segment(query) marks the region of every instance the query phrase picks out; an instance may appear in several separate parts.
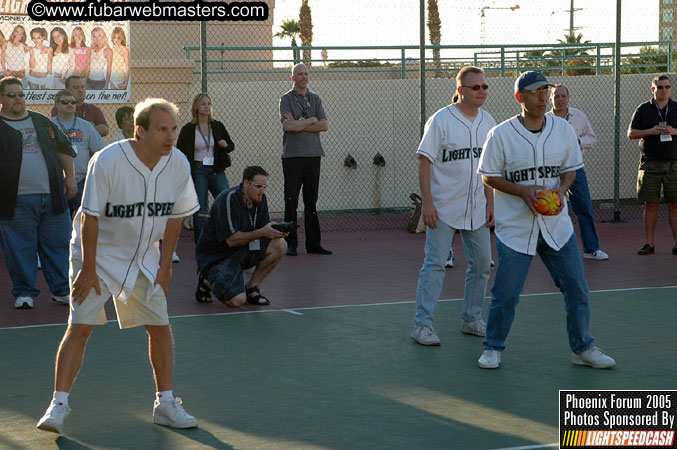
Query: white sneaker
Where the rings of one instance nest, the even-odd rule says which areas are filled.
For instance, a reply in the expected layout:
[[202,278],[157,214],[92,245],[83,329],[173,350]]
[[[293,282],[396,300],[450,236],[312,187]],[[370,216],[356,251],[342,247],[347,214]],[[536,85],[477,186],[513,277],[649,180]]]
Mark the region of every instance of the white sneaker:
[[614,367],[616,364],[615,360],[611,357],[605,354],[602,350],[594,346],[578,354],[572,352],[572,363],[579,365],[586,365],[598,369],[605,369]]
[[69,295],[59,296],[53,295],[52,298],[52,300],[58,304],[66,304],[66,305],[70,304],[70,297]]
[[419,326],[415,325],[412,331],[411,336],[414,341],[421,345],[428,346],[440,346],[441,344],[440,340],[436,334],[432,326]]
[[445,267],[448,268],[453,268],[455,264],[455,259],[453,255],[453,254],[449,256],[449,257],[445,264]]
[[177,263],[180,262],[180,258],[176,252],[174,250],[172,257],[172,261],[173,263]]
[[485,369],[494,369],[499,367],[501,360],[501,351],[495,350],[485,350],[479,359],[478,362],[479,367]]
[[19,296],[21,297],[17,297],[15,301],[15,305],[14,305],[16,309],[32,309],[33,307],[33,298],[26,296]]
[[181,399],[178,396],[171,401],[164,401],[160,402],[156,399],[154,404],[153,415],[153,421],[155,424],[168,426],[181,429],[198,427],[197,420],[183,409]]
[[597,250],[597,251],[589,253],[584,253],[584,258],[587,259],[601,260],[605,260],[609,259],[609,255],[605,252],[601,250]]
[[70,413],[71,409],[68,405],[57,403],[53,400],[42,418],[38,421],[37,428],[43,430],[58,433],[62,432],[64,421]]
[[461,329],[461,333],[472,335],[483,337],[486,335],[486,323],[480,318],[470,322],[463,321]]

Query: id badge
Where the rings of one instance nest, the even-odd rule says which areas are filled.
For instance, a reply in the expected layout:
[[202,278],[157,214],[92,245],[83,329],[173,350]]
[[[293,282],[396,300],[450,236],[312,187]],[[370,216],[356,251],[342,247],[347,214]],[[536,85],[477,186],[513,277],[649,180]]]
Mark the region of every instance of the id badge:
[[214,164],[214,156],[207,156],[209,157],[204,157],[202,163],[205,166],[213,166]]
[[74,144],[73,143],[72,147],[76,156],[77,156],[79,152],[78,150],[78,146]]
[[672,135],[668,134],[661,134],[660,137],[660,142],[671,142],[672,140]]
[[249,245],[249,250],[252,251],[258,251],[261,249],[260,240],[258,239],[255,240],[250,242]]

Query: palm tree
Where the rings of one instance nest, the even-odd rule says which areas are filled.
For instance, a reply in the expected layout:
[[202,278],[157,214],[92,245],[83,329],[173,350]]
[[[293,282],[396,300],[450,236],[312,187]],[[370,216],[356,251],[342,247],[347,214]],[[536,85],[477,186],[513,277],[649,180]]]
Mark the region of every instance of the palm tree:
[[[280,39],[291,38],[291,47],[297,47],[296,39],[300,34],[300,26],[298,21],[293,19],[289,19],[284,21],[280,27],[280,31],[274,34],[273,37],[280,38]],[[294,49],[293,52],[293,57],[295,63],[298,60],[297,55],[298,50]]]
[[[566,60],[565,66],[591,65],[593,64],[591,59],[577,58],[577,56],[589,55],[589,49],[583,48],[575,48],[571,49],[555,50],[550,52],[551,55],[561,58],[567,58],[567,56],[574,56],[574,58]],[[564,35],[564,40],[560,39],[556,40],[561,44],[585,44],[591,42],[590,40],[583,40],[583,34],[571,32]],[[561,75],[576,75],[595,74],[595,70],[591,68],[589,69],[569,69]]]
[[[428,0],[428,19],[427,23],[429,30],[429,37],[431,45],[440,45],[441,39],[441,21],[439,15],[437,0]],[[440,48],[436,49],[433,49],[433,61],[436,69],[441,69],[441,65]],[[437,72],[436,77],[441,75],[441,72]]]
[[[312,46],[313,30],[311,11],[310,7],[308,4],[308,0],[302,0],[302,4],[300,8],[299,17],[299,24],[301,44],[303,46]],[[311,49],[303,49],[303,60],[309,68],[311,64]]]

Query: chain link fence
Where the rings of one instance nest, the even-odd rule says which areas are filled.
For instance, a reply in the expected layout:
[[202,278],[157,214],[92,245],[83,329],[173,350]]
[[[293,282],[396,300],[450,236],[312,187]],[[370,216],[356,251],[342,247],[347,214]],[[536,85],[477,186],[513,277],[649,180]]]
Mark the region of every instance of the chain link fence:
[[[295,62],[304,61],[310,66],[310,90],[321,96],[328,117],[329,130],[321,135],[324,151],[318,209],[323,230],[405,229],[410,204],[409,193],[418,192],[416,151],[420,137],[422,104],[425,118],[451,102],[457,69],[469,63],[485,68],[490,88],[486,109],[500,122],[520,112],[512,94],[514,77],[523,70],[541,70],[554,82],[566,84],[572,94],[571,106],[586,112],[599,139],[595,147],[585,155],[587,173],[598,220],[639,219],[643,213],[634,192],[639,152],[637,143],[624,137],[635,107],[650,98],[650,80],[656,74],[674,71],[671,27],[674,17],[666,13],[672,2],[624,0],[621,63],[620,140],[616,147],[614,94],[615,28],[611,25],[617,1],[601,0],[593,4],[561,0],[546,4],[533,0],[488,0],[483,3],[426,1],[424,40],[426,44],[424,67],[421,71],[419,3],[387,0],[331,2],[307,1],[312,11],[312,43],[298,30],[283,27],[286,20],[298,21],[302,0],[266,0],[271,12],[267,20],[258,22],[207,22],[206,40],[201,41],[200,22],[131,22],[128,41],[131,61],[131,104],[151,95],[164,97],[180,106],[180,126],[190,121],[190,104],[205,82],[214,106],[214,118],[224,123],[237,147],[226,173],[231,186],[240,182],[243,167],[258,164],[269,170],[269,205],[274,217],[283,218],[282,129],[278,108],[280,97],[291,88],[290,70]],[[108,138],[119,132],[114,113],[123,104],[100,104],[111,128]],[[201,44],[206,47],[206,74],[202,76]],[[421,96],[421,73],[425,73],[425,90]],[[613,170],[616,157],[620,163],[618,171]]]

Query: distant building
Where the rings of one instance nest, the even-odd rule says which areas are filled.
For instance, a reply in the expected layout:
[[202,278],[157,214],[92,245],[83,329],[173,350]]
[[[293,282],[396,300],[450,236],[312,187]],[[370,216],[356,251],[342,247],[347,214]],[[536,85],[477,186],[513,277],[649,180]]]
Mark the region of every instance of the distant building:
[[659,40],[664,41],[669,41],[673,43],[673,50],[676,49],[675,44],[675,39],[677,35],[674,28],[677,28],[677,23],[675,19],[677,19],[677,3],[673,0],[659,0]]

